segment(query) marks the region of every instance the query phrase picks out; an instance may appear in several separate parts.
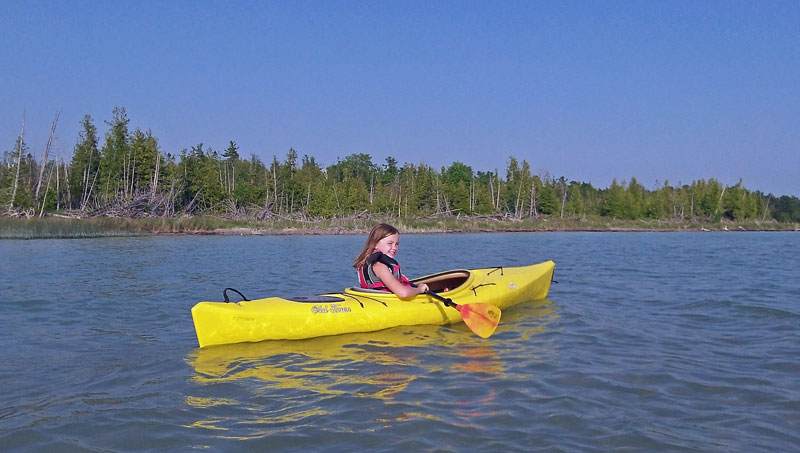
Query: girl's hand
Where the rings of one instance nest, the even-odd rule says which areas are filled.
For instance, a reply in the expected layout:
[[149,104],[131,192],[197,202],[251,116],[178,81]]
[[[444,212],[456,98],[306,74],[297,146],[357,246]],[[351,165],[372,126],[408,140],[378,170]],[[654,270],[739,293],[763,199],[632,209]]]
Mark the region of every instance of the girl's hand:
[[423,283],[418,286],[420,293],[421,294],[425,293],[430,290],[429,289],[428,285],[424,283]]
[[397,279],[392,273],[388,266],[381,262],[377,262],[373,265],[373,269],[376,275],[389,290],[401,298],[410,298],[423,293],[429,289],[428,285],[423,283],[418,287],[406,286]]

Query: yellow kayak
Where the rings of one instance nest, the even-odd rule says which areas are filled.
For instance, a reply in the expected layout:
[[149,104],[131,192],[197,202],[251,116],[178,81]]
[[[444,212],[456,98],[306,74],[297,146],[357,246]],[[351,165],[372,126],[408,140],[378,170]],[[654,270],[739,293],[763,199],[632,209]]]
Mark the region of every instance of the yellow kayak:
[[[417,325],[424,324],[443,325],[462,321],[461,313],[428,294],[423,294],[407,299],[401,299],[389,292],[348,287],[342,292],[300,297],[274,297],[236,302],[198,302],[191,311],[200,348],[222,344],[288,339],[300,339],[355,332],[370,332],[403,325]],[[554,271],[554,262],[547,261],[539,264],[517,267],[498,267],[464,270],[452,270],[411,280],[417,284],[426,283],[433,292],[458,304],[485,303],[504,309],[522,301],[542,299],[547,296]]]

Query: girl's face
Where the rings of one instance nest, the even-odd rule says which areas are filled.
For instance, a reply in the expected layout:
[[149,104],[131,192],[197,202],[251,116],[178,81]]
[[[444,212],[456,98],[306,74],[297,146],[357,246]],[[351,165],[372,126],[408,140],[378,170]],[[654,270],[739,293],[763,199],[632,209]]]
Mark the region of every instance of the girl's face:
[[398,250],[399,242],[399,234],[392,234],[385,237],[378,242],[375,247],[375,250],[381,252],[389,257],[394,258]]

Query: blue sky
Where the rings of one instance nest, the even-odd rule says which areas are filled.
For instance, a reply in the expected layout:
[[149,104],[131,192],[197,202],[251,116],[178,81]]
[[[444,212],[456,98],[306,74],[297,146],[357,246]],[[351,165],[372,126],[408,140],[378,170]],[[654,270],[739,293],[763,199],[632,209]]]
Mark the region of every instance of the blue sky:
[[285,1],[281,2],[157,1],[3,1],[0,30],[0,151],[11,150],[25,114],[27,140],[33,152],[41,156],[55,111],[61,108],[55,151],[69,159],[76,142],[81,118],[89,113],[103,135],[114,105],[125,107],[132,128],[151,129],[164,152],[177,153],[198,143],[222,151],[234,139],[244,157],[284,158],[290,147],[326,166],[352,153],[367,153],[380,165],[390,155],[399,161],[441,167],[459,161],[481,171],[504,170],[510,156],[528,161],[535,172],[608,187],[612,179],[637,181],[651,189],[667,180],[673,185],[711,177],[733,185],[742,177],[746,188],[777,194],[800,195],[800,1],[420,1]]

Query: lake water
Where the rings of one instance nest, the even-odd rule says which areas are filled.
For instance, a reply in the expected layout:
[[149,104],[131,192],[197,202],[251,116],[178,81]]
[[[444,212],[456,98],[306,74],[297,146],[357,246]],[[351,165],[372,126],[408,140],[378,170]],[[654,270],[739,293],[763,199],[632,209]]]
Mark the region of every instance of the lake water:
[[357,281],[350,264],[363,243],[363,236],[163,237],[68,240],[0,241],[0,449],[7,451],[362,451],[611,451],[800,451],[800,235],[793,233],[539,233],[402,235],[398,257],[410,277],[455,268],[522,265],[551,259],[556,262],[555,280],[547,300],[530,301],[505,310],[496,334],[484,341],[462,325],[408,327],[299,341],[264,342],[198,349],[189,310],[199,300],[220,300],[223,287],[235,287],[249,297],[313,294],[338,290]]

